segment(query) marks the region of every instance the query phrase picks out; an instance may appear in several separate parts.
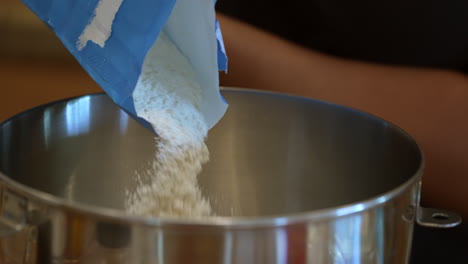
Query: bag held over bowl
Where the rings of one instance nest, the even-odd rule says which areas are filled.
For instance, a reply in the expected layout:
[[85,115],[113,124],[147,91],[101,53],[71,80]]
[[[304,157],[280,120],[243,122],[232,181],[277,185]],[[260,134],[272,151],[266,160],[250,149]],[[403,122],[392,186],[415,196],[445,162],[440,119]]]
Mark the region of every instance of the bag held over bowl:
[[201,110],[209,127],[213,127],[224,114],[227,108],[227,104],[221,97],[219,90],[218,70],[226,70],[227,63],[220,29],[215,17],[214,0],[50,0],[22,0],[25,4],[49,26],[86,71],[121,108],[146,127],[152,130],[151,125],[145,120],[137,116],[134,105],[132,95],[141,72],[143,63],[148,52],[163,31],[168,35],[182,54],[188,59],[196,74],[199,84],[202,89],[202,101]]

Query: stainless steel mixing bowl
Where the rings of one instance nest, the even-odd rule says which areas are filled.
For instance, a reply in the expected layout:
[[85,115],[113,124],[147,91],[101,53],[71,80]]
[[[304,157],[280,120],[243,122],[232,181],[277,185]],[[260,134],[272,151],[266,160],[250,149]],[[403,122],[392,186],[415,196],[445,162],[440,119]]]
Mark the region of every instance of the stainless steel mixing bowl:
[[249,264],[272,263],[407,263],[414,222],[429,226],[448,227],[458,224],[461,220],[453,213],[419,207],[419,192],[424,163],[422,152],[410,136],[400,129],[376,117],[334,104],[285,95],[225,88],[223,95],[231,105],[227,114],[209,134],[208,143],[212,161],[206,165],[199,181],[204,193],[211,201],[220,217],[211,221],[152,219],[127,216],[122,211],[126,191],[131,191],[136,187],[135,172],[148,167],[155,153],[153,135],[120,110],[106,95],[91,95],[62,101],[39,107],[13,117],[0,126],[0,178],[1,204],[0,213],[0,263],[156,263],[160,264],[199,263]]

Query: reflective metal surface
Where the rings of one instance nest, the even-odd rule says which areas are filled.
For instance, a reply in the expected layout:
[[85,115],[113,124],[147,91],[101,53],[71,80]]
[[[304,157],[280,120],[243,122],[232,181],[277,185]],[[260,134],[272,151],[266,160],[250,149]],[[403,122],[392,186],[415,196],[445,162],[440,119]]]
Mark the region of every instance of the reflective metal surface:
[[[322,102],[289,96],[233,89],[223,91],[223,95],[230,104],[230,108],[221,122],[210,132],[208,142],[211,158],[199,179],[205,195],[209,197],[220,217],[209,222],[159,219],[146,219],[128,216],[121,212],[126,191],[136,187],[135,171],[147,169],[155,153],[153,135],[127,116],[104,95],[92,95],[64,101],[34,109],[13,118],[0,126],[0,176],[2,200],[0,215],[0,263],[229,263],[396,263],[407,263],[413,227],[418,211],[420,178],[422,174],[423,160],[420,150],[411,138],[398,128],[377,118],[343,107]],[[12,240],[18,245],[15,250],[9,250]]]
[[424,208],[420,207],[417,219],[417,223],[422,226],[429,227],[443,228],[447,228],[454,227],[460,224],[462,221],[461,217],[453,212],[440,209]]

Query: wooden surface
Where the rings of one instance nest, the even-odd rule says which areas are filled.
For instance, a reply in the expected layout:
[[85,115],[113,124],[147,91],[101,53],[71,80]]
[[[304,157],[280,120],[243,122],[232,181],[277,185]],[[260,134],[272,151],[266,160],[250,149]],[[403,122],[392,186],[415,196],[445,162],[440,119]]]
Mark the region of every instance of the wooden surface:
[[79,65],[71,63],[62,63],[48,64],[43,61],[30,62],[30,61],[0,61],[0,85],[1,89],[0,100],[0,122],[20,112],[39,105],[61,99],[85,94],[98,92],[102,91],[94,81],[84,72]]

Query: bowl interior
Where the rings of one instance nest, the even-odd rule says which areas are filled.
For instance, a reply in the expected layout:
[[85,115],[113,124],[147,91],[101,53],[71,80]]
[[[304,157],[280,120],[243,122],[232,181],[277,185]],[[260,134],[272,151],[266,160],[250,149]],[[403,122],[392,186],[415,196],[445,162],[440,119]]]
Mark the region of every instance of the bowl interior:
[[[230,105],[227,113],[218,125],[210,131],[207,142],[210,152],[211,160],[204,168],[199,180],[202,189],[219,215],[252,216],[284,215],[350,204],[381,195],[396,188],[414,176],[420,167],[422,160],[420,150],[410,137],[394,126],[377,118],[348,108],[313,100],[274,94],[237,90],[224,90],[223,95]],[[62,198],[90,205],[123,209],[126,191],[132,191],[136,185],[135,174],[148,169],[156,152],[154,136],[116,106],[106,95],[100,94],[71,99],[36,108],[21,114],[0,125],[0,171],[15,181]]]

